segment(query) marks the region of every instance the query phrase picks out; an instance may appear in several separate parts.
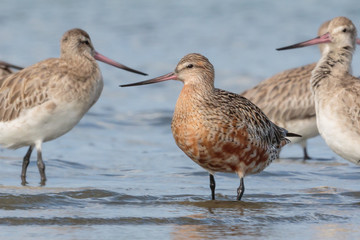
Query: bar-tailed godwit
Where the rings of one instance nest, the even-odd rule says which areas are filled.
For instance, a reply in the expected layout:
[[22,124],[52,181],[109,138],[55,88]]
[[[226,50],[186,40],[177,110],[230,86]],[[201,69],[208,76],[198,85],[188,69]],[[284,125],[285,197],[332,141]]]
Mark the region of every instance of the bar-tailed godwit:
[[121,86],[123,87],[149,84],[169,80],[178,80],[183,82],[184,86],[177,101],[171,126],[173,135],[177,145],[190,158],[210,173],[210,186],[212,194],[212,199],[215,199],[215,185],[214,172],[230,172],[237,173],[240,179],[240,185],[237,191],[237,199],[240,200],[244,192],[244,176],[259,173],[277,157],[281,147],[290,142],[285,136],[297,136],[296,134],[292,134],[272,123],[261,110],[248,100],[240,95],[222,90],[214,87],[214,68],[207,58],[199,54],[188,54],[180,60],[174,72],[149,80]]
[[332,150],[341,157],[350,161],[356,164],[360,164],[360,79],[353,76],[350,73],[352,57],[355,50],[357,33],[356,28],[352,22],[345,17],[336,17],[330,21],[327,32],[319,37],[303,42],[279,49],[277,50],[282,50],[303,47],[318,44],[327,44],[327,49],[323,54],[312,73],[311,80],[311,88],[314,96],[317,119],[317,125],[320,134]]
[[44,163],[42,157],[42,143],[59,137],[71,130],[98,99],[103,89],[103,79],[96,60],[102,61],[119,68],[136,73],[144,74],[116,62],[95,51],[88,34],[80,29],[73,29],[66,32],[61,39],[61,54],[59,58],[53,58],[42,61],[11,75],[0,81],[0,143],[3,147],[14,149],[25,146],[30,146],[23,160],[21,177],[23,186],[26,184],[26,171],[33,148],[37,148],[37,163],[41,178],[41,185],[44,185],[46,180]]
[[[311,73],[317,63],[313,63],[303,66],[283,71],[263,81],[254,87],[243,92],[241,95],[245,97],[255,104],[277,125],[286,129],[291,132],[295,132],[301,135],[301,138],[290,138],[292,144],[297,143],[303,147],[303,160],[310,159],[310,158],[307,152],[307,139],[317,136],[319,133],[316,124],[315,104],[313,98],[310,88],[310,83]],[[327,32],[329,21],[327,21],[321,25],[318,31],[319,36]],[[319,45],[321,53],[324,51],[324,45]]]

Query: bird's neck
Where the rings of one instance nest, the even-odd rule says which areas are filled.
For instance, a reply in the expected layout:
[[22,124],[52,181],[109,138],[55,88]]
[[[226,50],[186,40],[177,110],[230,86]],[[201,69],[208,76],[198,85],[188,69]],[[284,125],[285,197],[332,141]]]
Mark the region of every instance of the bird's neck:
[[311,87],[313,91],[320,87],[330,76],[336,79],[342,79],[343,76],[351,72],[351,64],[353,53],[353,49],[347,48],[339,48],[341,49],[330,50],[324,54],[316,66],[312,73],[311,82]]
[[210,101],[212,94],[214,90],[214,88],[207,87],[201,86],[197,86],[193,84],[185,84],[182,89],[176,104],[175,111],[176,114],[187,115],[191,115],[197,109],[202,106],[204,101]]
[[213,84],[208,83],[199,84],[188,83],[184,84],[183,88],[180,94],[181,95],[183,95],[190,100],[197,100],[206,99],[213,95],[214,88]]
[[90,76],[94,76],[93,75],[100,70],[97,63],[95,59],[89,57],[83,56],[78,56],[74,55],[76,56],[66,56],[62,57],[67,63],[68,68],[71,73],[75,75],[80,79],[82,79],[87,80]]

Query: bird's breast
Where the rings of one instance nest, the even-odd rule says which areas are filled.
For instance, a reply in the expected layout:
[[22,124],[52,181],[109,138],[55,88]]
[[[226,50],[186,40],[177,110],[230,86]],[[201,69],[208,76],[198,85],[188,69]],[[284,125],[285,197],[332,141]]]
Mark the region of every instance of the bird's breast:
[[208,119],[217,119],[202,117],[197,113],[181,112],[177,111],[174,115],[172,123],[172,132],[176,143],[182,151],[194,161],[206,170],[213,172],[241,172],[243,175],[256,173],[264,169],[270,162],[269,153],[268,149],[264,147],[249,137],[246,126],[239,128],[236,122],[230,123],[221,123],[221,121],[211,121]]

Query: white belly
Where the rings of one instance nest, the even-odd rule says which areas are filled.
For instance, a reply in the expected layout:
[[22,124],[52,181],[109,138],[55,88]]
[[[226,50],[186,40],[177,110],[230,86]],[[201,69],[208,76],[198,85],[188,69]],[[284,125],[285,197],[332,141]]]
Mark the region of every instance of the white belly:
[[16,148],[31,145],[38,141],[48,141],[63,135],[72,129],[80,120],[85,113],[84,107],[74,102],[65,104],[47,102],[44,104],[23,112],[19,117],[11,121],[5,122],[0,122],[0,144],[8,148]]
[[339,114],[336,110],[336,106],[332,106],[331,102],[326,104],[322,104],[320,109],[317,109],[317,123],[320,134],[323,138],[329,147],[337,154],[343,158],[352,162],[356,164],[360,164],[360,136],[351,126],[352,124],[347,121],[352,121],[351,120]]
[[287,121],[286,123],[280,124],[278,125],[285,128],[289,132],[298,134],[302,136],[303,137],[288,137],[288,138],[291,142],[292,143],[300,143],[307,140],[308,139],[316,136],[319,135],[319,134],[316,121],[316,117],[305,119]]

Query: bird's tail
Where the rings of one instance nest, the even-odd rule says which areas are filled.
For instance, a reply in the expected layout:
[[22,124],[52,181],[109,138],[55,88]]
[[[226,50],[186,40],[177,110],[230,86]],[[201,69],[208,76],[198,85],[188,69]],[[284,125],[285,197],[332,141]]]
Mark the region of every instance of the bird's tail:
[[294,133],[287,132],[286,135],[286,137],[303,137],[301,135]]
[[[283,139],[280,144],[281,148],[282,147],[287,144],[288,144],[292,142],[287,138],[283,138]],[[301,135],[293,133],[286,132],[286,137],[302,137]]]

